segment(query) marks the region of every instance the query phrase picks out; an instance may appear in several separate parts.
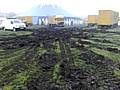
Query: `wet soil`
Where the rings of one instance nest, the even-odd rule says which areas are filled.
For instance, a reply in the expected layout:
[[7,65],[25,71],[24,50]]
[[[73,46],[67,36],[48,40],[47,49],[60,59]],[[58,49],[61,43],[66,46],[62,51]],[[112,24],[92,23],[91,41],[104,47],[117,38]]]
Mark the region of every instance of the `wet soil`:
[[[43,29],[37,30],[33,30],[33,34],[30,36],[25,36],[13,38],[3,39],[5,40],[0,40],[0,47],[6,50],[10,50],[19,48],[29,46],[31,50],[25,53],[25,57],[26,63],[27,63],[31,62],[31,58],[35,58],[37,61],[39,65],[39,69],[40,71],[29,78],[26,83],[26,89],[21,89],[21,88],[18,90],[120,90],[120,79],[114,76],[113,74],[113,70],[118,67],[118,63],[114,62],[114,61],[97,54],[85,48],[83,44],[87,42],[82,42],[81,45],[76,44],[76,42],[71,40],[73,37],[74,30],[79,31],[81,31],[77,29],[65,30],[48,29],[44,28]],[[75,60],[74,59],[71,53],[70,47],[71,48],[76,48],[80,50],[79,57],[84,61],[87,66],[83,68],[74,65]],[[57,63],[60,63],[60,69],[58,75],[60,76],[60,80],[59,83],[53,81],[53,72],[54,68]],[[48,51],[41,56],[36,56],[35,50],[38,47],[44,48]],[[58,41],[60,46],[61,51],[59,56],[54,50],[54,46],[53,43],[55,42]],[[20,65],[13,65],[17,70],[24,66],[24,63],[20,63]],[[116,49],[114,49],[108,48],[109,51],[116,51]],[[10,81],[11,80],[7,80],[7,82]],[[82,35],[82,33],[79,34]],[[3,82],[5,82],[4,79]]]

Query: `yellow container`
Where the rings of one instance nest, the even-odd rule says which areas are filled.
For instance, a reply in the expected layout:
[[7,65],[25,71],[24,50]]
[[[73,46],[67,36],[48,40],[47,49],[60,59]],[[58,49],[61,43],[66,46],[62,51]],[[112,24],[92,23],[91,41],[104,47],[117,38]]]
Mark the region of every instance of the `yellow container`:
[[18,18],[24,21],[24,22],[31,23],[32,23],[32,16],[18,16],[20,17],[16,17]]
[[48,19],[48,24],[53,24],[64,23],[64,16],[58,15],[54,15],[56,16],[49,16]]
[[96,15],[88,15],[88,22],[87,20],[88,24],[97,24],[97,20],[98,16]]
[[111,10],[99,10],[99,13],[97,23],[99,25],[113,25],[117,23],[118,23],[119,17],[119,13]]

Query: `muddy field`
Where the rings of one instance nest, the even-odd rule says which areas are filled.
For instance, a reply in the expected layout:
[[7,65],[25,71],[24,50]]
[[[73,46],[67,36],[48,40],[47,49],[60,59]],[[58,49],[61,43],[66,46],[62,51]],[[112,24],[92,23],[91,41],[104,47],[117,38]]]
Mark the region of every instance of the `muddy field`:
[[61,29],[56,29],[52,28],[50,29],[46,28],[42,28],[40,29],[32,30],[33,34],[21,35],[15,35],[11,34],[15,37],[11,37],[3,36],[6,38],[1,37],[0,40],[0,88],[3,90],[120,90],[120,51],[119,47],[120,43],[118,42],[120,37],[119,33],[115,32],[106,31],[100,30],[84,31],[84,32],[77,28]]

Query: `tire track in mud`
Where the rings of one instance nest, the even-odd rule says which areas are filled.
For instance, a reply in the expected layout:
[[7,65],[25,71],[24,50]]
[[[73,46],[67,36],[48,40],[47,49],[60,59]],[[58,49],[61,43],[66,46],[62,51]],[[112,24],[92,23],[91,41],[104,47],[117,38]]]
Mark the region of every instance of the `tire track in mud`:
[[[37,67],[36,65],[37,71],[33,74],[34,73],[30,73],[31,75],[28,80],[27,80],[25,85],[26,87],[25,89],[19,88],[21,90],[119,90],[120,88],[119,79],[113,76],[113,70],[116,66],[116,63],[102,56],[96,54],[90,51],[83,47],[76,45],[75,44],[76,47],[75,48],[79,49],[81,53],[79,55],[81,60],[85,61],[85,65],[90,65],[84,69],[80,67],[75,66],[74,63],[75,61],[71,53],[71,51],[69,45],[72,46],[74,46],[75,45],[70,45],[71,44],[69,41],[72,36],[72,33],[68,31],[46,31],[42,30],[44,31],[34,31],[34,33],[32,37],[28,37],[16,38],[8,40],[7,40],[4,42],[0,43],[4,49],[13,49],[21,47],[30,46],[29,50],[26,51],[25,55],[23,55],[24,59],[24,62],[15,62],[10,68],[10,65],[7,69],[9,68],[17,69],[15,72],[17,73],[22,69],[30,70],[31,67],[27,67],[26,65],[32,65],[34,61],[35,62],[37,63]],[[61,80],[63,80],[63,81],[59,83],[59,84],[53,81],[53,74],[55,66],[57,63],[61,62],[60,67],[58,74],[59,75]],[[53,47],[55,46],[51,45],[56,41],[56,39],[58,40],[60,47],[60,56],[56,53]],[[44,54],[40,55],[36,53],[38,52],[36,50],[38,47],[43,48],[47,50]],[[9,82],[13,79],[11,79],[6,82]],[[3,81],[3,83],[5,82],[7,81]],[[11,71],[10,74],[12,74]]]
[[[120,79],[116,77],[113,75],[113,71],[118,65],[118,63],[113,61],[113,60],[108,59],[103,56],[96,54],[91,51],[88,50],[83,47],[79,46],[78,49],[80,48],[81,51],[80,56],[82,60],[86,62],[86,64],[94,66],[93,70],[96,70],[93,72],[89,72],[86,70],[78,68],[79,67],[71,66],[69,68],[69,65],[66,66],[68,67],[64,67],[67,65],[65,65],[62,66],[62,71],[61,73],[64,79],[67,83],[66,85],[68,85],[69,89],[72,90],[102,90],[100,89],[108,90],[119,90],[120,88]],[[66,90],[68,89],[64,89],[62,90]],[[70,63],[66,63],[68,64],[69,64]],[[91,66],[90,68],[92,69]],[[77,44],[76,46],[78,46]]]
[[[54,66],[60,62],[61,63],[60,66],[64,65],[63,64],[63,62],[69,63],[67,62],[70,62],[66,59],[69,59],[68,52],[66,49],[65,43],[64,41],[64,44],[62,40],[64,39],[59,38],[59,39],[56,37],[54,41],[56,41],[57,38],[58,41],[60,46],[61,53],[58,57],[55,53],[55,55],[54,54],[50,56],[49,55],[53,52],[49,52],[49,54],[45,54],[45,57],[44,54],[41,58],[40,56],[40,65],[43,71],[42,70],[42,74],[41,74],[36,78],[31,81],[27,82],[29,83],[28,85],[28,89],[31,90],[35,90],[33,89],[40,90],[51,90],[55,89],[60,90],[64,90],[65,88],[65,86],[57,85],[58,84],[54,85],[56,84],[52,81],[51,80],[53,76],[51,75],[54,74],[50,72],[52,71]],[[35,80],[33,84],[28,82],[33,82],[33,80]],[[62,60],[58,60],[57,57],[60,59]],[[55,62],[54,64],[54,60],[56,60]],[[46,61],[47,58],[47,63]],[[38,82],[35,81],[37,80]],[[55,58],[53,57],[55,56]],[[67,65],[69,65],[68,63]],[[34,84],[35,82],[35,86]],[[31,86],[32,84],[32,88]],[[49,56],[46,56],[47,55]]]
[[30,90],[50,90],[50,88],[54,88],[52,86],[53,81],[52,80],[53,75],[52,77],[53,74],[52,74],[54,66],[56,65],[58,61],[57,60],[57,55],[55,53],[48,51],[50,52],[45,53],[41,56],[38,58],[38,62],[40,66],[41,72],[35,76],[32,77],[27,83],[27,89]]

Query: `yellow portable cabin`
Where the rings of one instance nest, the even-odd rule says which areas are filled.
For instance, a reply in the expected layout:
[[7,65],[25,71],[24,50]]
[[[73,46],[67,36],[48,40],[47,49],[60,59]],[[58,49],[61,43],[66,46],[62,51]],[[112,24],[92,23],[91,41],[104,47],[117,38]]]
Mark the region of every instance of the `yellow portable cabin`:
[[63,28],[64,24],[64,16],[58,15],[54,15],[56,16],[49,16],[48,19],[48,25],[52,27],[59,26],[57,27],[62,26]]
[[19,17],[15,17],[21,19],[22,21],[28,24],[32,24],[32,16],[17,16]]
[[99,10],[98,20],[97,21],[97,25],[101,27],[116,27],[118,25],[119,17],[119,13],[111,10]]
[[97,21],[98,17],[97,15],[88,15],[88,19],[87,22],[89,26],[92,26],[97,25]]

